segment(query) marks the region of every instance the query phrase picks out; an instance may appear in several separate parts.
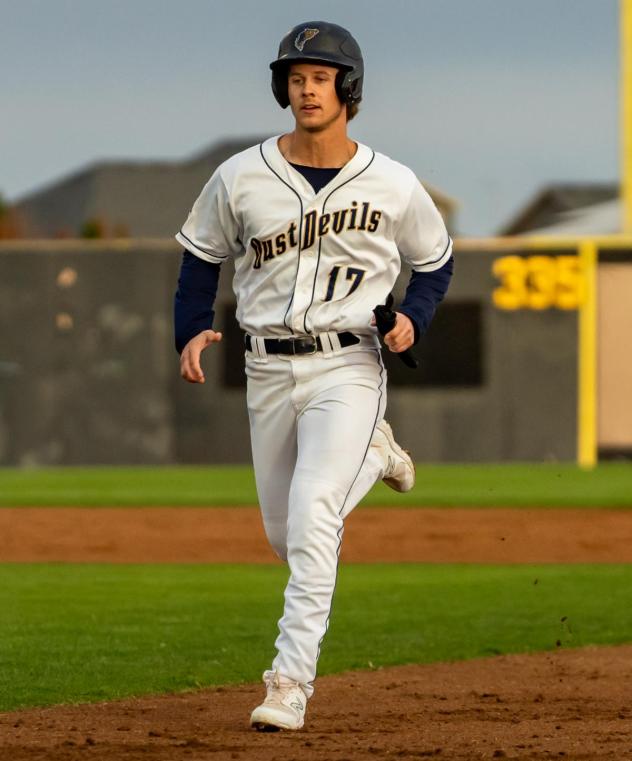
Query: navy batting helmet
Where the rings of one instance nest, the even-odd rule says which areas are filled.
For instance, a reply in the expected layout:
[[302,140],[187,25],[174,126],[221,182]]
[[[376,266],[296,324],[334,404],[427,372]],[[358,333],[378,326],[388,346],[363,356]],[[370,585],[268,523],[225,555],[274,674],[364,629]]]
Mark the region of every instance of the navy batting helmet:
[[314,21],[297,25],[287,33],[280,43],[277,59],[270,64],[272,71],[272,89],[276,99],[283,109],[289,105],[288,88],[288,66],[293,63],[322,63],[339,68],[340,72],[336,79],[336,91],[341,102],[351,104],[361,101],[364,69],[360,47],[349,31],[333,23]]

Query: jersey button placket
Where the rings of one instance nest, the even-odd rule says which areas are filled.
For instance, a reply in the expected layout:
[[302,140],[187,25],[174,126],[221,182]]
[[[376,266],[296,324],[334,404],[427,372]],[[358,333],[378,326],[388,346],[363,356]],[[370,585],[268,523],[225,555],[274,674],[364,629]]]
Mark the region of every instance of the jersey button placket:
[[[303,238],[300,251],[291,316],[292,329],[295,334],[300,335],[305,333],[305,314],[311,302],[313,283],[314,269],[316,265],[316,256],[318,248],[318,239],[315,233],[311,236],[309,241],[304,240],[308,234],[305,230],[305,220],[315,208],[306,206],[303,224]],[[302,248],[302,244],[306,242],[310,243],[309,248]]]

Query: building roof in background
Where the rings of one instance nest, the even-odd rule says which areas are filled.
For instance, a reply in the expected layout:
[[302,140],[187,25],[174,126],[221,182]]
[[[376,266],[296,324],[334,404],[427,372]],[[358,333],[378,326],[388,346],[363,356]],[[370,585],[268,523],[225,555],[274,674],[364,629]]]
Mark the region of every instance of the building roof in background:
[[537,228],[521,234],[536,235],[540,234],[547,235],[563,235],[567,236],[578,235],[608,235],[621,233],[622,207],[620,199],[616,199],[569,211],[558,214],[557,221],[545,227]]
[[[87,223],[99,226],[103,237],[172,237],[185,220],[192,205],[210,176],[220,164],[234,154],[262,141],[261,135],[250,138],[228,139],[212,145],[182,161],[105,161],[90,165],[18,200],[13,207],[20,221],[20,238],[78,237]],[[450,228],[457,204],[452,198],[432,187],[426,187]]]
[[[504,236],[525,234],[540,231],[552,234],[554,230],[568,234],[578,233],[605,234],[621,232],[621,219],[616,217],[615,207],[619,208],[619,186],[615,183],[560,183],[551,185],[537,192],[531,201],[507,224],[500,229],[498,234]],[[602,230],[601,225],[606,225]]]
[[182,161],[106,161],[93,164],[18,200],[13,206],[21,220],[23,237],[77,237],[87,221],[99,221],[105,237],[172,237],[181,226],[200,191],[218,165],[234,154],[263,140],[259,137],[224,140],[197,154]]

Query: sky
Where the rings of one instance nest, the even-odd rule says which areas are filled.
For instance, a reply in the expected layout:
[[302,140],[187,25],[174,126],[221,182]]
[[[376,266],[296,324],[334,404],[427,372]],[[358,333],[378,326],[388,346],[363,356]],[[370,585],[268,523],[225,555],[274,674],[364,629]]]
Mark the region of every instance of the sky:
[[365,63],[364,96],[359,116],[350,124],[349,136],[409,166],[420,178],[458,201],[457,232],[469,235],[489,235],[501,228],[543,186],[553,182],[617,182],[619,175],[619,50],[618,0],[321,0],[317,3],[293,0],[0,0],[0,194],[13,201],[89,164],[107,159],[182,159],[228,136],[266,136],[292,130],[291,114],[279,108],[271,93],[269,64],[275,57],[281,37],[293,26],[304,21],[328,20],[348,28],[361,45]]

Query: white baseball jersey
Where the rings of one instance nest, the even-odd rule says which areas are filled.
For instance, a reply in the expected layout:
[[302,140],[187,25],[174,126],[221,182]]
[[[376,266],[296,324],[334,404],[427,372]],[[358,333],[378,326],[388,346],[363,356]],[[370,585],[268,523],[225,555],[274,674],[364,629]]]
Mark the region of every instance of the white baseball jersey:
[[242,329],[254,336],[284,336],[349,331],[359,334],[376,332],[370,325],[373,307],[384,301],[399,275],[402,258],[416,271],[433,271],[443,266],[451,256],[451,242],[442,219],[429,196],[411,170],[358,142],[355,155],[330,182],[316,194],[308,181],[280,154],[277,136],[233,156],[220,166],[203,189],[176,239],[192,253],[209,262],[221,263],[233,256],[235,263],[234,289],[237,300],[237,319]]

